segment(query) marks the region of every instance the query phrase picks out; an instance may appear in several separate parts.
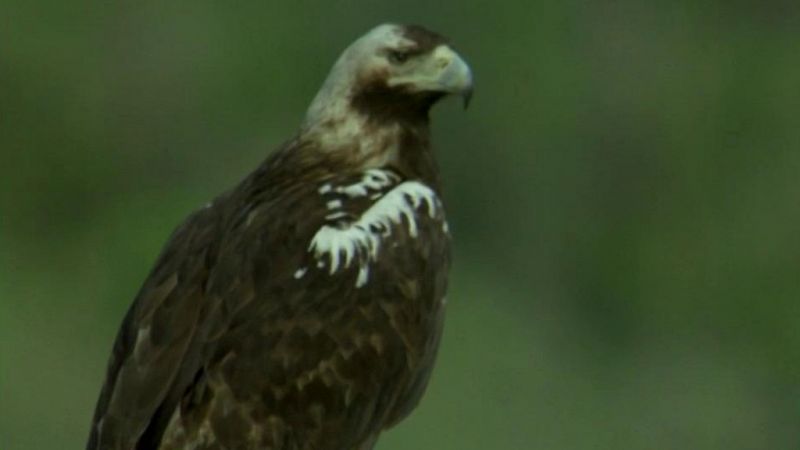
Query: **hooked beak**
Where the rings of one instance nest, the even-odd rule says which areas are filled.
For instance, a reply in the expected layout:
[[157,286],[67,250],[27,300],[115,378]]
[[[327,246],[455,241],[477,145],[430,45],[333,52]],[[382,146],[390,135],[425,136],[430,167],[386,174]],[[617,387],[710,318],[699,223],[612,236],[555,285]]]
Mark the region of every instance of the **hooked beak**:
[[461,95],[465,110],[469,104],[473,93],[473,78],[471,70],[463,59],[447,45],[439,45],[433,52],[423,65],[410,74],[397,77],[388,81],[390,86],[396,86],[400,85],[407,86],[416,92],[433,92],[451,95]]
[[464,109],[468,107],[473,94],[473,78],[471,69],[461,57],[447,45],[442,45],[434,50],[433,59],[436,65],[442,68],[438,79],[438,83],[441,90],[449,94],[461,95]]

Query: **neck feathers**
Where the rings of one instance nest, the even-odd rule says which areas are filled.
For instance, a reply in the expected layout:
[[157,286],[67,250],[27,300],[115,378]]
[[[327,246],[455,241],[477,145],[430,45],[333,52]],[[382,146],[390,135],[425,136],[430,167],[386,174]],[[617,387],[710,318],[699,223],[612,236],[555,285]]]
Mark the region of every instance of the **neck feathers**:
[[358,171],[390,166],[400,170],[409,177],[422,179],[434,183],[435,166],[430,148],[430,134],[427,108],[412,113],[392,103],[390,98],[375,95],[376,102],[362,96],[348,94],[334,96],[335,100],[325,104],[318,96],[310,108],[301,133],[302,139],[314,144],[308,147],[323,154],[325,158],[338,165],[342,163]]

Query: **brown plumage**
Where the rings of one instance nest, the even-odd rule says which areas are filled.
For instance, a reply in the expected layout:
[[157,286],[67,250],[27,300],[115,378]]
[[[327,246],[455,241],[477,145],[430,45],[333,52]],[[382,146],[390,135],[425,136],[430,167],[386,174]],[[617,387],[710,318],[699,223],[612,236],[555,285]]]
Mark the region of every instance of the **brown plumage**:
[[282,146],[241,183],[192,215],[173,233],[126,316],[117,337],[89,436],[88,450],[198,449],[371,450],[381,431],[400,421],[417,405],[429,378],[441,334],[449,256],[449,236],[440,197],[440,181],[429,143],[428,109],[443,95],[458,93],[468,98],[472,83],[469,69],[440,36],[417,26],[379,25],[344,51],[313,103],[297,136]]

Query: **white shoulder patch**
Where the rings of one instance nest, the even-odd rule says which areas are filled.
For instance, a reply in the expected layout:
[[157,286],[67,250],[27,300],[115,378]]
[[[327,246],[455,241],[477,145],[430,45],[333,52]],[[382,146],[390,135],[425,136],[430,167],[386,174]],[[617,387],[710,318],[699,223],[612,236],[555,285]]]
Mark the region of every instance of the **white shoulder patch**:
[[372,191],[377,191],[389,186],[393,183],[399,181],[399,177],[395,174],[388,171],[377,169],[372,169],[366,171],[361,181],[353,184],[336,188],[336,192],[341,193],[350,197],[366,197]]
[[[430,218],[434,218],[441,207],[440,202],[434,191],[422,183],[415,181],[406,181],[395,187],[378,200],[355,221],[343,227],[324,225],[314,235],[309,246],[309,251],[313,253],[318,262],[318,267],[324,267],[325,262],[329,263],[329,273],[332,274],[357,264],[359,269],[355,287],[363,287],[369,279],[369,264],[377,258],[382,240],[390,235],[392,226],[406,224],[410,237],[418,237],[417,213],[420,207],[424,205]],[[388,177],[397,175],[382,171],[368,171],[360,183],[337,188],[337,192],[352,196],[367,196],[369,189],[376,190],[387,186],[393,181]]]

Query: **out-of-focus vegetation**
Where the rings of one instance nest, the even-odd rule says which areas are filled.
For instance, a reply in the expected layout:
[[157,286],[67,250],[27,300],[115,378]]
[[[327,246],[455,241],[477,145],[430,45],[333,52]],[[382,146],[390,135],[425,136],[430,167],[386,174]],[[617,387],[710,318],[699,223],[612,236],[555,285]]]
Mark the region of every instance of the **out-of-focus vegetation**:
[[380,441],[379,449],[784,449],[800,447],[800,9],[796,2],[679,1],[653,2],[373,2],[114,2],[0,1],[0,446],[3,450],[81,448],[117,325],[170,231],[188,212],[237,181],[295,130],[307,105],[338,53],[362,32],[383,21],[418,22],[447,35],[475,69],[477,96],[464,115],[453,101],[436,108],[434,128],[456,247],[448,326],[434,380],[418,412]]

